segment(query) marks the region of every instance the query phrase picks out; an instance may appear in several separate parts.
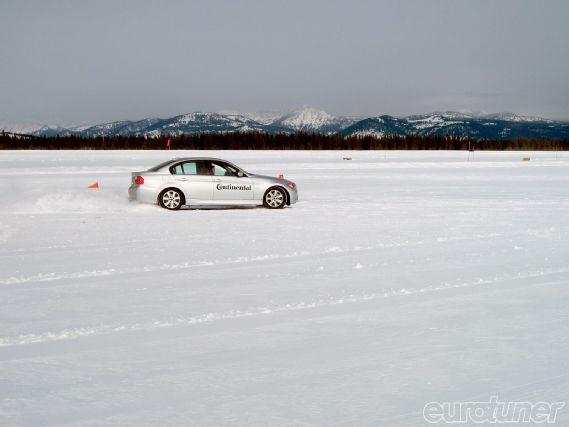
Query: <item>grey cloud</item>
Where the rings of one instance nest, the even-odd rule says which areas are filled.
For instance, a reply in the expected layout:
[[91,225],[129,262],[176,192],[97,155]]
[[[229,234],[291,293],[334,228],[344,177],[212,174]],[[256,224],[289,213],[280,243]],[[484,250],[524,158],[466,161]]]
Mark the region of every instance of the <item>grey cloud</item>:
[[409,114],[437,110],[509,111],[565,119],[569,119],[569,87],[565,78],[569,73],[569,58],[567,54],[569,3],[564,0],[537,1],[517,0],[456,1],[452,0],[332,1],[159,1],[137,0],[84,2],[68,1],[6,1],[0,7],[3,19],[0,27],[2,70],[0,77],[0,119],[77,123],[173,115],[193,111],[235,110],[240,111],[287,110],[309,105],[342,115]]

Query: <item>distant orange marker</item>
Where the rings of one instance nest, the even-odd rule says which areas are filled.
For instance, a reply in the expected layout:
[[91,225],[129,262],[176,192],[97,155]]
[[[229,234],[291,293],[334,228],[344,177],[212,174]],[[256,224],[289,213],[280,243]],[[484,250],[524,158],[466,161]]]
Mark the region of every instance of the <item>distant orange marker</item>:
[[86,188],[99,189],[99,185],[97,181],[96,183],[90,185]]
[[282,174],[280,174],[279,177],[279,179],[283,180],[284,179],[284,175]]

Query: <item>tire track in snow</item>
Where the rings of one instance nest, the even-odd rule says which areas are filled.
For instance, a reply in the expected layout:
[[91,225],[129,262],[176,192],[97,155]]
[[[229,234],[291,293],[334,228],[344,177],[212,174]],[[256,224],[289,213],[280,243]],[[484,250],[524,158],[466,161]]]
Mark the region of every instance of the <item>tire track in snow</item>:
[[107,249],[111,247],[115,247],[128,246],[134,244],[154,244],[158,242],[167,242],[167,243],[185,240],[185,237],[174,238],[170,237],[168,238],[156,238],[142,239],[126,240],[110,242],[106,242],[104,246],[100,243],[55,244],[53,245],[40,246],[28,248],[22,248],[6,249],[0,252],[0,256],[5,255],[14,255],[15,252],[19,255],[23,253],[28,253],[49,252],[55,250],[65,250],[72,251],[80,249]]
[[201,261],[194,263],[164,264],[139,268],[115,268],[100,270],[85,270],[80,272],[66,273],[40,273],[31,276],[11,277],[6,279],[0,280],[0,285],[9,285],[30,283],[37,282],[48,282],[69,279],[81,279],[128,274],[148,273],[164,271],[172,271],[196,268],[205,267],[254,262],[301,257],[310,255],[309,251],[302,251],[286,254],[271,254],[255,256],[231,258],[220,260]]
[[286,254],[270,254],[250,256],[244,256],[219,260],[205,260],[192,263],[165,264],[134,268],[116,268],[97,270],[87,270],[76,272],[50,273],[39,273],[29,276],[12,276],[0,280],[0,285],[14,285],[41,282],[50,282],[71,279],[84,279],[118,275],[183,270],[188,269],[244,263],[296,258],[301,257],[337,254],[348,254],[365,251],[403,247],[419,246],[427,244],[443,244],[460,242],[465,240],[495,238],[503,235],[499,233],[489,233],[460,238],[456,237],[440,237],[430,240],[423,240],[412,242],[408,241],[385,243],[377,245],[357,246],[348,248],[336,246],[326,248],[318,252],[302,251],[297,251]]
[[438,285],[431,285],[421,288],[409,288],[393,289],[377,293],[350,294],[339,297],[334,297],[307,302],[288,303],[281,305],[256,307],[248,310],[233,310],[222,312],[211,312],[199,315],[150,321],[145,323],[136,323],[117,325],[102,325],[91,327],[81,327],[40,334],[27,334],[16,336],[0,337],[0,347],[7,347],[45,343],[121,333],[135,332],[194,325],[227,320],[265,316],[348,304],[352,304],[403,296],[417,295],[442,291],[490,284],[504,281],[526,279],[558,274],[569,273],[569,266],[560,268],[525,273],[512,274],[482,278],[457,284],[445,283]]

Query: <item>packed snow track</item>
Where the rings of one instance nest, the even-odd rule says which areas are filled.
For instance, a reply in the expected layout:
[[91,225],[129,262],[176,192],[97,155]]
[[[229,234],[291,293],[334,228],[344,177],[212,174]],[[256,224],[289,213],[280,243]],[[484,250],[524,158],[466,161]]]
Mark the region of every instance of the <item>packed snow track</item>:
[[[283,152],[3,151],[0,162],[0,426],[426,426],[422,408],[429,402],[486,401],[497,395],[501,401],[569,401],[569,153],[428,152]],[[261,175],[284,176],[298,183],[300,200],[296,205],[275,211],[261,208],[164,210],[157,206],[128,203],[127,191],[133,171],[144,170],[169,158],[198,155],[225,158]],[[568,407],[559,413],[557,425],[569,425]],[[100,189],[86,188],[97,181]]]

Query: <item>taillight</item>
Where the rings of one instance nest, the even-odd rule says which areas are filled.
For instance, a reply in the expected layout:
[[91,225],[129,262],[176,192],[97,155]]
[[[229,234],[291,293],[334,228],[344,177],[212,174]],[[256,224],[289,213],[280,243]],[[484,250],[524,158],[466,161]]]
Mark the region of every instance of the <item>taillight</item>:
[[136,176],[134,180],[134,183],[138,185],[140,185],[144,184],[144,178],[141,176]]

